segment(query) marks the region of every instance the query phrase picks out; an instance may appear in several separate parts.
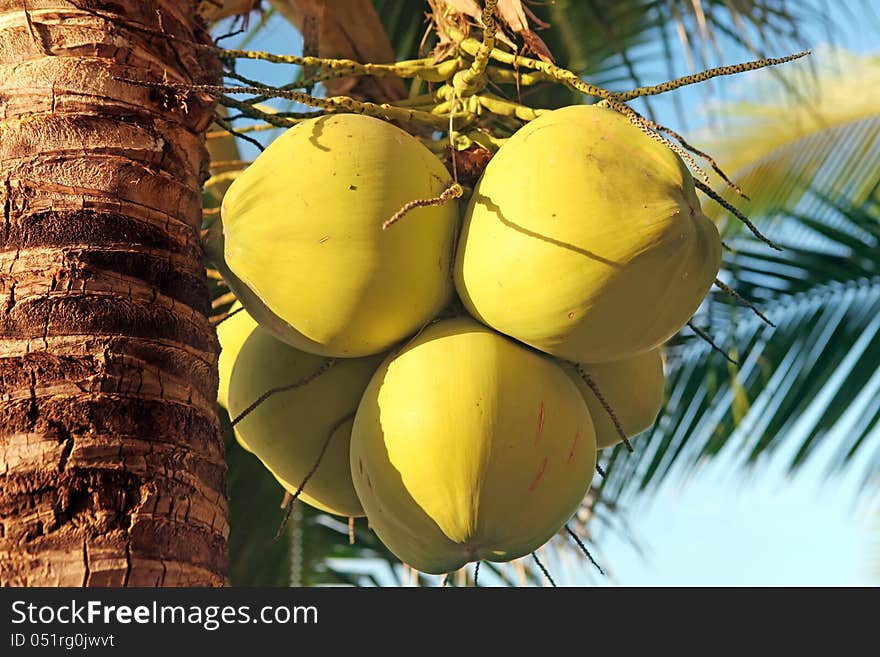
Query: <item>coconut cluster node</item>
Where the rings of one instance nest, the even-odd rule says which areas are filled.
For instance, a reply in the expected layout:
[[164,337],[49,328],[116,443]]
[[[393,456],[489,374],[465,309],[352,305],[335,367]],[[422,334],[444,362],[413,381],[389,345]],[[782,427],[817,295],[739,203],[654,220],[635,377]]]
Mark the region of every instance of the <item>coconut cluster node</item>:
[[[271,144],[227,190],[221,212],[223,239],[216,265],[245,309],[221,324],[220,401],[230,412],[239,442],[256,455],[292,495],[329,513],[365,517],[380,539],[400,560],[425,573],[448,573],[476,560],[507,561],[532,553],[562,529],[590,490],[599,451],[651,427],[664,398],[662,344],[686,324],[710,289],[720,267],[721,243],[715,225],[703,215],[690,173],[679,157],[608,108],[576,106],[546,113],[517,131],[491,158],[468,199],[418,204],[390,228],[382,225],[408,203],[440,197],[453,182],[444,164],[416,138],[386,121],[357,114],[338,114],[302,121]],[[437,318],[458,296],[461,316]]]

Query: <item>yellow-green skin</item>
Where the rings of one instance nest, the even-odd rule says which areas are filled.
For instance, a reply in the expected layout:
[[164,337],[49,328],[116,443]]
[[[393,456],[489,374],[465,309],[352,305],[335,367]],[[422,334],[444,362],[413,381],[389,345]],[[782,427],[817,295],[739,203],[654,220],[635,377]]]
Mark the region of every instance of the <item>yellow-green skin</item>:
[[701,211],[691,176],[681,159],[667,147],[650,139],[621,115],[611,110],[586,105],[568,107],[545,114],[520,129],[493,157],[475,189],[466,214],[455,267],[456,287],[469,312],[485,323],[543,351],[576,362],[602,362],[622,359],[654,348],[679,331],[697,309],[715,279],[721,262],[721,243],[716,227]]
[[[251,313],[284,341],[300,349],[320,355],[354,357],[380,353],[415,332],[434,317],[450,299],[453,240],[458,221],[457,202],[415,209],[386,231],[381,225],[410,201],[438,196],[451,180],[444,166],[421,142],[399,128],[381,120],[360,115],[340,114],[303,121],[280,136],[230,186],[221,205],[227,267],[264,305]],[[267,308],[276,318],[266,323],[260,316]],[[249,311],[254,303],[236,291]]]
[[233,314],[221,322],[217,327],[217,334],[221,349],[218,360],[219,379],[218,396],[218,403],[225,408],[228,408],[228,390],[233,367],[241,347],[250,334],[258,325],[255,319],[243,308],[239,302],[235,302],[228,312]]
[[622,441],[609,415],[592,390],[586,383],[578,369],[587,374],[599,390],[619,421],[626,436],[631,438],[651,427],[655,421],[664,402],[665,380],[661,350],[658,348],[623,360],[604,363],[585,364],[578,367],[568,364],[565,368],[576,383],[587,405],[594,423],[598,449],[610,447]]
[[[228,411],[228,392],[233,369],[240,350],[245,341],[258,325],[255,319],[236,301],[229,310],[229,313],[236,312],[217,326],[217,333],[221,349],[218,360],[219,379],[218,392],[218,403]],[[237,429],[233,427],[234,436],[239,445],[248,451],[252,451]]]
[[589,489],[596,462],[595,434],[589,412],[574,382],[554,361],[468,318],[456,318],[431,325],[383,364],[371,381],[360,403],[352,432],[351,468],[354,484],[370,524],[384,544],[403,561],[422,572],[448,573],[474,560],[508,561],[530,553],[551,538],[570,518]]
[[[299,499],[321,510],[344,516],[362,516],[363,512],[352,483],[349,465],[349,445],[354,414],[366,386],[382,360],[382,354],[363,358],[338,360],[329,369],[306,385],[271,396],[237,424],[236,429],[247,446],[290,493],[295,493],[318,459],[322,448],[332,430],[332,437],[316,471],[307,482]],[[242,345],[232,373],[228,396],[230,416],[236,417],[267,391],[303,380],[326,364],[327,358],[300,351],[276,339],[264,327],[257,327]]]

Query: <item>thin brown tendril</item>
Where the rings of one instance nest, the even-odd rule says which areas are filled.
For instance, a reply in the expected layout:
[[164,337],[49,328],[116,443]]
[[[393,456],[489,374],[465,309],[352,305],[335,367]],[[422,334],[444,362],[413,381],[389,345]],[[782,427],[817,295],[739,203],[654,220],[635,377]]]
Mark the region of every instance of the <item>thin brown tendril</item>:
[[550,583],[553,588],[557,586],[555,582],[544,565],[537,556],[536,552],[532,552],[531,554],[539,568]]
[[658,131],[665,132],[680,143],[685,149],[706,160],[714,171],[718,174],[730,189],[746,200],[751,200],[740,187],[733,182],[721,168],[717,163],[715,159],[703,151],[698,149],[687,142],[684,137],[675,131],[649,119],[645,119],[649,126]]
[[215,123],[220,126],[227,132],[235,137],[243,140],[257,147],[260,152],[264,152],[265,148],[260,142],[236,129],[228,122],[218,115],[215,115],[214,120]]
[[310,479],[318,469],[333,436],[341,426],[354,417],[356,412],[352,411],[338,420],[330,429],[323,443],[320,451],[315,461],[310,470],[305,476],[296,490],[290,497],[287,503],[283,520],[276,534],[276,540],[281,536],[291,514],[294,504],[301,494]]
[[570,537],[571,537],[582,551],[592,564],[599,572],[601,575],[605,576],[605,573],[603,569],[593,557],[579,536],[571,529],[569,525],[566,525],[565,528]]
[[741,295],[735,290],[716,278],[714,284],[725,293],[732,297],[737,301],[751,310],[764,322],[775,329],[776,325],[766,317],[756,305]]
[[727,361],[735,365],[739,365],[738,361],[734,359],[725,351],[719,347],[705,331],[697,326],[690,320],[687,324],[694,332],[699,337],[709,344],[711,348],[724,356]]
[[427,199],[419,199],[408,202],[390,218],[385,221],[382,225],[382,230],[386,230],[397,222],[414,209],[422,207],[437,206],[443,205],[453,199],[463,196],[463,189],[461,185],[454,182],[447,187],[439,196]]
[[762,234],[758,229],[746,216],[707,185],[696,179],[694,179],[695,186],[733,215],[747,226],[754,236],[772,248],[779,251],[783,251],[783,248]]
[[577,364],[577,370],[581,377],[597,399],[611,420],[618,435],[630,453],[635,451],[627,437],[617,416],[597,385],[580,364]]
[[212,318],[211,323],[216,327],[230,318],[235,315],[244,310],[244,307],[241,307],[229,312],[222,315],[217,318]]
[[331,358],[323,362],[316,371],[301,379],[291,384],[273,388],[264,393],[243,411],[233,419],[231,423],[233,427],[235,426],[264,402],[274,395],[292,390],[307,385],[325,373],[335,364],[336,360]]
[[707,183],[711,182],[708,175],[697,163],[691,154],[681,146],[655,131],[651,126],[652,122],[647,119],[626,104],[610,99],[605,99],[602,104],[622,114],[629,119],[632,124],[653,140],[665,145],[678,155],[697,175]]

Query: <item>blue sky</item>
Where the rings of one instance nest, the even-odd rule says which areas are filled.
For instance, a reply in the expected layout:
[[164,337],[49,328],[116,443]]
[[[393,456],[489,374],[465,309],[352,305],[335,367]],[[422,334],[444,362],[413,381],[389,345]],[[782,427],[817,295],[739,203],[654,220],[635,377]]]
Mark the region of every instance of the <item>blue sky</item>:
[[[669,480],[648,496],[629,503],[626,513],[632,534],[641,549],[637,551],[627,539],[597,522],[593,529],[602,561],[608,565],[610,577],[604,578],[580,569],[570,574],[563,563],[549,565],[565,575],[558,577],[560,583],[612,585],[880,585],[880,511],[857,493],[865,464],[856,462],[849,476],[826,478],[827,455],[835,448],[833,435],[793,480],[784,473],[788,455],[783,450],[750,474],[740,469],[734,449],[696,470],[687,480],[679,477]],[[660,97],[652,103],[659,121],[673,128],[688,131],[712,124],[703,108],[721,93],[734,95],[744,88],[739,80],[725,79],[706,91],[706,85],[675,91],[689,115],[683,122],[671,97]],[[842,27],[835,32],[837,42],[858,53],[875,51],[880,24],[853,21],[850,12],[863,4],[863,0],[830,3],[832,19]],[[301,38],[283,20],[273,20],[249,47],[280,53],[301,53]],[[242,62],[239,69],[242,74],[278,84],[289,82],[295,74],[285,67]],[[817,25],[801,34],[814,49],[828,42],[828,32]],[[748,52],[726,48],[724,54],[729,63],[752,59]],[[665,65],[654,77],[647,70],[644,83],[660,82],[668,76]],[[244,157],[255,157],[255,148],[242,147]],[[682,57],[676,74],[689,73]],[[766,70],[747,74],[753,78],[770,75]]]

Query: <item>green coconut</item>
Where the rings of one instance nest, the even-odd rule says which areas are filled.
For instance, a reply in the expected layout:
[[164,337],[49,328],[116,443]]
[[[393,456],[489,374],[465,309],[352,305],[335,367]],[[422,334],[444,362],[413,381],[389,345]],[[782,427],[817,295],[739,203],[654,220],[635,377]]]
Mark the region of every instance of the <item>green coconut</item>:
[[278,340],[263,327],[257,327],[246,339],[240,350],[231,375],[228,394],[230,417],[235,418],[270,390],[305,382],[294,388],[273,394],[240,420],[235,428],[245,446],[256,455],[290,493],[295,493],[309,475],[299,499],[321,510],[345,516],[361,516],[363,512],[352,483],[349,465],[349,444],[354,415],[363,392],[382,359],[381,355],[361,358],[334,360],[300,351]]
[[523,127],[493,157],[476,187],[467,210],[455,266],[456,287],[470,313],[492,327],[541,350],[575,362],[600,362],[618,360],[655,348],[680,330],[703,301],[717,274],[721,260],[721,241],[715,225],[702,213],[691,175],[682,160],[665,145],[652,140],[616,111],[592,106],[573,106],[547,113]]
[[[228,411],[228,392],[233,369],[237,360],[240,349],[252,332],[257,328],[258,324],[242,306],[237,300],[228,311],[232,314],[217,326],[217,334],[221,349],[218,359],[219,382],[218,389],[218,403]],[[252,451],[239,432],[233,427],[233,432],[236,440],[240,446],[249,451]]]
[[610,415],[586,381],[584,375],[588,376],[613,412],[626,436],[633,437],[651,427],[654,423],[664,402],[665,379],[661,352],[659,348],[623,360],[574,366],[566,364],[565,368],[577,385],[590,411],[596,432],[597,446],[600,450],[623,442]]
[[425,573],[447,573],[475,560],[508,561],[529,554],[550,539],[574,514],[592,482],[597,453],[593,426],[589,411],[574,383],[555,361],[465,317],[434,323],[383,363],[371,380],[360,403],[352,432],[351,469],[354,484],[371,526],[386,546],[404,562]]
[[458,219],[457,203],[417,208],[386,231],[381,224],[412,200],[437,197],[451,181],[445,167],[421,142],[394,125],[363,115],[340,114],[303,121],[276,139],[230,186],[222,203],[223,249],[229,284],[254,317],[281,339],[295,347],[319,355],[354,357],[379,353],[412,334],[432,319],[452,297],[452,247]]

